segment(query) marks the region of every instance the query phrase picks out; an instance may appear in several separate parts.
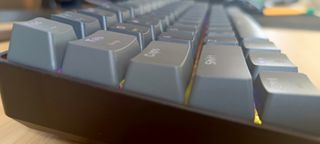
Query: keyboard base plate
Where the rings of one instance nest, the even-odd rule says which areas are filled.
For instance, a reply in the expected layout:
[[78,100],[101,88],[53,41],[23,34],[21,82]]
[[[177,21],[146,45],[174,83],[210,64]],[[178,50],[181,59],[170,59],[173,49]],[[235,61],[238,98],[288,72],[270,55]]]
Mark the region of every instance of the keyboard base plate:
[[11,63],[6,60],[4,54],[0,60],[0,89],[5,112],[11,118],[51,129],[97,141],[109,143],[192,143],[253,143],[257,142],[262,143],[302,143],[306,144],[317,143],[309,138],[286,131],[280,132],[272,128],[241,123],[234,120],[228,120],[219,118],[198,110],[164,101],[148,99],[144,96],[132,95],[119,91],[115,91],[98,85],[73,79],[65,76]]

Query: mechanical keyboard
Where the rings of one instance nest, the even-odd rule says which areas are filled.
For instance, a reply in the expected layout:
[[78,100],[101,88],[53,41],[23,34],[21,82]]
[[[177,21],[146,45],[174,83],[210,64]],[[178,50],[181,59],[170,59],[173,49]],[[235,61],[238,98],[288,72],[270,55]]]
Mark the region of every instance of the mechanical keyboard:
[[209,3],[193,1],[167,0],[158,1],[136,0],[119,3],[112,3],[101,0],[87,0],[94,6],[83,9],[52,14],[50,18],[39,17],[28,21],[14,23],[9,51],[2,54],[0,64],[1,73],[0,77],[1,95],[5,111],[7,115],[31,127],[51,130],[108,143],[174,143],[212,143],[216,142],[233,143],[319,143],[320,133],[320,93],[305,74],[299,73],[298,69],[264,33],[260,26],[250,16],[235,5],[227,6],[222,3]]

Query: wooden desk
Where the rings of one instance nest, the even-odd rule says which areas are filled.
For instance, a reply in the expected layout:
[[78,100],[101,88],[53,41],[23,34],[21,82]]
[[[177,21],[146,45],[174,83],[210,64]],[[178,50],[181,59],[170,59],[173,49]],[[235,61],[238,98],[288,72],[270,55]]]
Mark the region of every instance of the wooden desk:
[[[276,43],[277,46],[282,49],[283,52],[299,67],[299,71],[308,75],[309,77],[318,88],[320,88],[320,55],[320,30],[319,32],[300,30],[273,29],[270,28],[265,30],[271,40]],[[73,144],[78,143],[52,134],[32,129],[29,128],[9,118],[4,114],[0,99],[0,144],[24,144],[28,143],[33,144]],[[8,43],[2,43],[0,46],[0,50],[6,50],[8,46]]]
[[320,31],[295,30],[289,29],[284,29],[266,28],[265,31],[271,41],[273,41],[277,46],[277,47],[281,48],[282,52],[286,54],[293,63],[298,66],[299,72],[306,74],[317,87],[320,90]]
[[0,143],[3,144],[77,144],[80,142],[76,142],[63,138],[62,138],[56,135],[29,128],[14,120],[13,120],[5,115],[3,109],[2,103],[0,98]]
[[9,42],[0,42],[0,52],[4,52],[4,51],[8,50],[9,44]]

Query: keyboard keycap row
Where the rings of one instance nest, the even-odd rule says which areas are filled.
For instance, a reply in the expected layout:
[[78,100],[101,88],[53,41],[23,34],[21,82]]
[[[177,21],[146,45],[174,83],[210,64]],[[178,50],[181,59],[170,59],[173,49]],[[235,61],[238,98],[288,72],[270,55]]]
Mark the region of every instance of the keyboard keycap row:
[[[81,14],[82,11],[88,11],[85,13],[95,13],[105,18],[105,22],[111,22],[115,17],[116,13],[104,9],[94,8],[88,8],[90,9],[80,10],[81,13],[71,12],[65,12],[60,14],[52,15],[52,20],[42,18],[38,18],[25,22],[21,22],[15,23],[10,47],[8,57],[9,60],[24,64],[43,69],[55,71],[62,67],[63,59],[67,47],[69,42],[82,38],[83,39],[92,34],[95,39],[94,41],[101,39],[101,36],[96,37],[93,33],[101,29],[104,29],[104,26],[100,24],[99,20],[93,16]],[[135,36],[137,37],[140,47],[141,52],[151,40],[152,35],[156,35],[147,27],[126,23],[118,23],[113,21],[107,28],[113,31],[119,32]],[[132,39],[127,41],[127,35],[112,35],[103,38],[108,39],[111,37],[118,37],[117,41],[111,43],[115,44],[120,43],[129,45]],[[174,13],[175,8],[169,5],[162,9],[168,9],[167,14]],[[181,4],[181,7],[186,10],[188,4]],[[177,6],[178,2],[172,4],[173,6]],[[135,46],[126,46],[130,48]],[[116,48],[120,49],[123,47],[118,47]],[[182,11],[181,8],[178,10]]]
[[243,13],[240,9],[231,6],[228,11],[239,34],[243,47],[243,51],[245,56],[254,81],[254,95],[255,105],[259,115],[263,122],[263,123],[287,128],[293,130],[297,130],[313,134],[320,135],[320,115],[317,113],[320,108],[320,93],[305,74],[298,73],[298,69],[288,58],[285,54],[282,54],[280,49],[276,47],[273,43],[269,41],[258,24],[253,21],[251,17]]

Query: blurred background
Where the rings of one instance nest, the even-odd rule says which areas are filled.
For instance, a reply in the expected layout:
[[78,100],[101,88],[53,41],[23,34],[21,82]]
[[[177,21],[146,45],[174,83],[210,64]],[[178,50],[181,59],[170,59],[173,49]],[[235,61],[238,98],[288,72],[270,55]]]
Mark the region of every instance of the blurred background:
[[[5,0],[0,0],[0,7],[1,9],[6,8],[22,8],[29,9],[40,8],[42,4],[46,5],[51,3],[51,4],[55,3],[60,4],[76,4],[83,1],[84,0],[9,0],[11,1]],[[319,6],[320,2],[319,0],[248,0],[246,1],[259,2],[264,2],[269,4],[271,3],[280,5],[283,4],[289,4],[301,1],[308,1],[313,4]],[[119,1],[126,1],[124,0],[105,0],[114,2]],[[209,1],[223,1],[221,0],[206,0]],[[235,0],[238,1],[242,1],[240,0]],[[229,0],[224,0],[227,1]]]
[[76,6],[80,4],[81,4],[82,0],[8,0],[0,0],[0,9],[17,9],[34,10],[44,8],[50,8],[48,7],[54,8],[58,6]]
[[[228,4],[236,4],[246,10],[256,18],[262,25],[267,26],[278,27],[293,28],[315,30],[320,30],[319,26],[320,24],[320,19],[318,19],[320,15],[320,0],[198,0],[201,1],[219,2],[223,1]],[[18,21],[24,21],[29,20],[35,17],[49,17],[53,13],[62,12],[60,11],[79,8],[89,6],[84,0],[0,0],[0,41],[4,41],[10,39],[10,32],[13,22]],[[124,1],[126,0],[107,0],[105,1],[117,2]]]
[[[4,22],[6,21],[30,19],[30,14],[35,16],[39,15],[44,15],[43,12],[45,11],[49,11],[51,12],[56,10],[78,8],[88,4],[83,0],[0,0],[0,22]],[[301,15],[306,14],[311,15],[315,15],[319,16],[320,6],[320,0],[200,0],[205,1],[218,2],[223,1],[229,3],[236,3],[248,9],[256,8],[261,13],[267,16],[272,16],[295,15]],[[126,0],[105,0],[108,1],[117,2],[122,1]],[[23,11],[20,16],[15,11],[19,12]]]
[[[313,29],[314,25],[320,24],[313,19],[312,19],[304,21],[306,17],[302,17],[302,20],[297,18],[292,19],[292,17],[289,17],[285,20],[281,18],[274,16],[299,16],[303,15],[316,16],[320,16],[320,0],[200,0],[202,1],[219,2],[223,1],[227,3],[235,3],[241,6],[245,9],[250,13],[255,15],[258,13],[260,17],[262,14],[276,20],[270,20],[267,18],[259,19],[261,17],[256,18],[266,25],[279,26],[289,26],[297,28],[302,26],[308,29]],[[83,0],[0,0],[0,41],[6,40],[10,37],[10,33],[12,22],[17,21],[23,21],[31,19],[35,17],[47,17],[51,14],[64,10],[83,7],[89,5]],[[118,2],[126,0],[107,0],[106,1]],[[294,21],[297,24],[293,24]],[[289,21],[290,25],[287,24]]]
[[[83,2],[85,0],[8,0],[0,0],[0,8],[1,10],[6,9],[21,9],[32,10],[44,8],[48,8],[67,7],[75,7],[80,6]],[[297,3],[301,3],[302,2],[308,5],[317,8],[315,9],[320,8],[320,1],[318,0],[224,0],[227,1],[247,1],[250,3],[259,3],[259,4],[263,3],[267,6],[286,6]],[[105,0],[108,1],[116,2],[121,1],[126,1],[124,0]],[[218,1],[224,1],[222,0],[202,0],[205,1],[213,1],[211,2]]]

